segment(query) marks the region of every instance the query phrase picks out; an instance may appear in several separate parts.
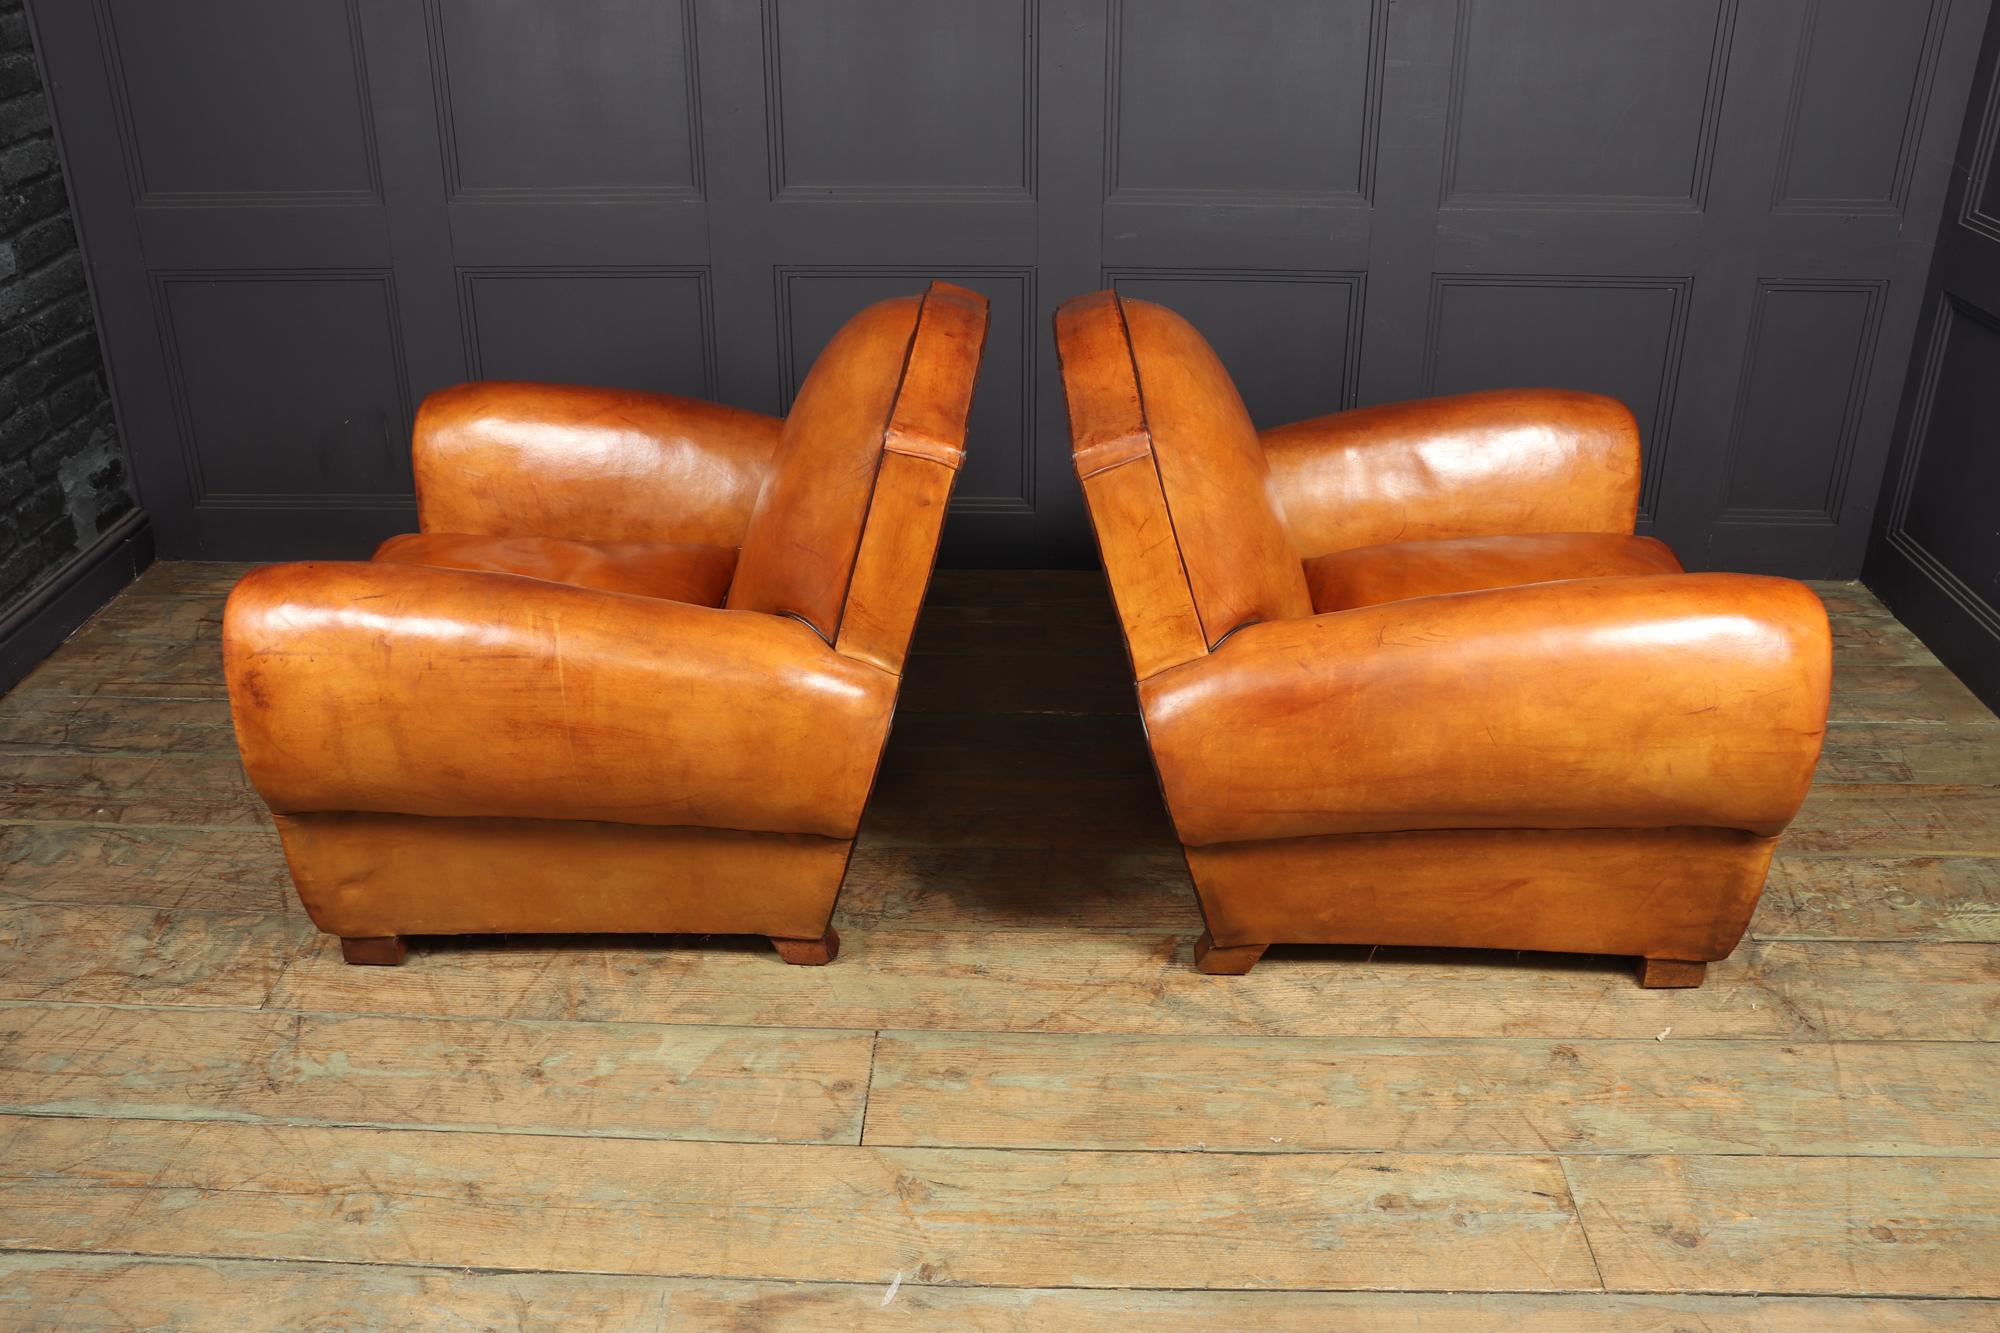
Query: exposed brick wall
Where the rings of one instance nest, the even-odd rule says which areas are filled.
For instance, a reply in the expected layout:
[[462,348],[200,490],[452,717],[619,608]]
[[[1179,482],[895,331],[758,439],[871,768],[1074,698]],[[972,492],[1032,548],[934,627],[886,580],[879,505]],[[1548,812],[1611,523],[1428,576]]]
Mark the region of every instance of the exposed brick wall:
[[49,114],[20,0],[0,0],[0,614],[134,506],[105,382],[82,260],[52,136]]

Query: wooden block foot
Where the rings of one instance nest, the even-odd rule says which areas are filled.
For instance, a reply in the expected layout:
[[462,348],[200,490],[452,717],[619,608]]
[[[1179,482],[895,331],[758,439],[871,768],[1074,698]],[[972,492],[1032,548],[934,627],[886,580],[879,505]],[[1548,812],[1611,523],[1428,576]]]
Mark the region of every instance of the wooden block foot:
[[817,966],[829,963],[838,956],[840,942],[837,931],[829,925],[823,937],[816,939],[792,939],[771,937],[771,942],[786,963],[802,966]]
[[351,965],[370,965],[395,966],[403,963],[406,956],[406,947],[401,936],[390,935],[377,937],[342,937],[341,944],[344,960]]
[[1260,959],[1269,945],[1249,945],[1223,948],[1215,945],[1211,933],[1205,930],[1195,945],[1194,956],[1195,966],[1202,973],[1213,975],[1240,975],[1248,973]]
[[1701,986],[1705,978],[1706,963],[1669,959],[1644,958],[1641,963],[1639,983],[1643,988],[1693,988]]

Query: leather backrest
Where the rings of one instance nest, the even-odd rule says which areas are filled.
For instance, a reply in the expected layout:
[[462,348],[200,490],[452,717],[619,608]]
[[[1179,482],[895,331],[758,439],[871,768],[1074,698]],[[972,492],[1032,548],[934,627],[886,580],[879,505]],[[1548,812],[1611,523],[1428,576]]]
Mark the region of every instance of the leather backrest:
[[[950,486],[963,452],[965,422],[986,325],[986,302],[974,293],[935,283],[925,296],[884,300],[853,317],[820,354],[794,401],[743,542],[727,607],[794,616],[852,655],[898,670],[935,551]],[[863,594],[870,615],[881,624],[865,634],[857,625],[842,634],[852,590]],[[890,569],[875,551],[894,536],[898,550]],[[912,519],[913,489],[925,496]],[[885,466],[885,458],[917,460]],[[917,424],[898,429],[914,412]]]
[[822,351],[797,394],[747,530],[727,602],[729,608],[793,615],[833,642],[881,460],[888,419],[902,375],[922,300],[911,297],[880,302],[853,316]]
[[835,642],[838,651],[895,672],[901,670],[938,547],[948,503],[963,458],[968,417],[989,323],[988,303],[983,295],[936,281],[928,288],[912,341],[908,362],[888,423],[882,461]]
[[1153,457],[1122,313],[1115,293],[1103,291],[1069,300],[1058,309],[1054,324],[1069,421],[1073,459],[1137,681],[1204,655],[1208,650]]
[[[1313,612],[1301,562],[1291,546],[1256,430],[1229,375],[1204,339],[1181,317],[1162,306],[1103,293],[1072,303],[1079,313],[1065,357],[1065,388],[1090,395],[1084,360],[1095,359],[1114,372],[1120,353],[1128,357],[1137,393],[1140,432],[1115,454],[1076,436],[1079,404],[1072,402],[1073,446],[1081,477],[1143,452],[1149,456],[1203,642],[1209,648],[1245,624],[1310,616]],[[1159,581],[1133,558],[1131,527],[1151,524],[1147,514],[1123,509],[1102,486],[1102,501],[1085,486],[1113,585]],[[1129,638],[1135,628],[1153,636],[1172,609],[1155,594],[1140,626],[1120,598]],[[1095,326],[1097,347],[1085,352],[1086,325]],[[1112,525],[1126,529],[1117,540],[1107,540]],[[1122,328],[1122,337],[1109,337],[1114,319]],[[1145,673],[1135,645],[1135,669]]]

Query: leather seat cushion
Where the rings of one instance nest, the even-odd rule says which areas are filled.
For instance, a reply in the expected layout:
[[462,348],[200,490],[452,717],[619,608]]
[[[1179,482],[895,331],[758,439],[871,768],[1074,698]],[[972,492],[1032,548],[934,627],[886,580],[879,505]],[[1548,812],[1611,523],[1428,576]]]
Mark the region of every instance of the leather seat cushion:
[[1680,562],[1663,542],[1651,537],[1593,533],[1555,533],[1412,541],[1362,547],[1312,558],[1304,564],[1315,612],[1323,613],[1422,597],[1554,581],[1626,575],[1652,575],[1683,572]]
[[472,571],[502,573],[599,590],[715,607],[721,604],[728,591],[737,561],[736,548],[693,544],[582,542],[543,537],[498,537],[466,534],[426,533],[398,535],[383,543],[373,556],[375,560]]

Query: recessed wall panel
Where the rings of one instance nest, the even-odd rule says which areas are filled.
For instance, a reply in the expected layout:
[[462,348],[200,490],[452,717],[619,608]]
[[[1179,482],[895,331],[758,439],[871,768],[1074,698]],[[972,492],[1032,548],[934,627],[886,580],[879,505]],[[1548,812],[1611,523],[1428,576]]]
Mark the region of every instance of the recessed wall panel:
[[140,202],[243,196],[307,197],[369,196],[376,192],[372,134],[357,46],[360,26],[346,0],[179,0],[101,0],[100,21],[116,64],[112,72]]
[[701,271],[604,270],[467,270],[461,277],[472,373],[481,377],[622,387],[699,397],[712,394],[712,354],[705,278]]
[[1989,94],[1981,114],[1980,129],[1975,146],[1970,176],[1959,210],[1961,224],[1989,237],[2000,238],[2000,173],[1994,172],[1996,150],[2000,150],[2000,84],[1996,84]]
[[377,273],[320,275],[172,276],[158,280],[157,290],[176,386],[184,446],[202,498],[392,495],[410,491],[408,414],[390,279]]
[[1939,317],[1944,321],[1933,363],[1930,396],[1920,416],[1921,435],[1910,446],[1918,451],[1893,527],[1904,541],[1913,542],[1991,607],[2000,606],[2000,510],[2000,450],[1992,446],[2000,412],[2000,326],[1947,296]]
[[1446,203],[1456,196],[1664,205],[1697,203],[1703,194],[1706,162],[1723,80],[1733,0],[1660,0],[1642,5],[1617,5],[1598,0],[1464,0],[1455,66],[1451,129],[1447,150]]
[[1379,17],[1373,0],[1270,0],[1256,4],[1216,4],[1209,0],[1123,0],[1113,10],[1111,186],[1112,194],[1199,191],[1302,196],[1365,195],[1379,63],[1374,39]]
[[766,37],[775,193],[1032,193],[1033,51],[1030,5],[1013,0],[766,0]]
[[449,162],[457,192],[695,192],[698,188],[693,126],[692,61],[684,0],[433,0],[433,57],[440,79]]
[[1872,341],[1877,290],[1873,284],[1824,285],[1767,283],[1759,285],[1750,349],[1731,443],[1726,509],[1733,513],[1833,521],[1852,448]]
[[1922,0],[1813,0],[1801,29],[1801,51],[1778,186],[1781,206],[1899,204],[1909,153],[1914,150],[1914,124],[1942,5]]

